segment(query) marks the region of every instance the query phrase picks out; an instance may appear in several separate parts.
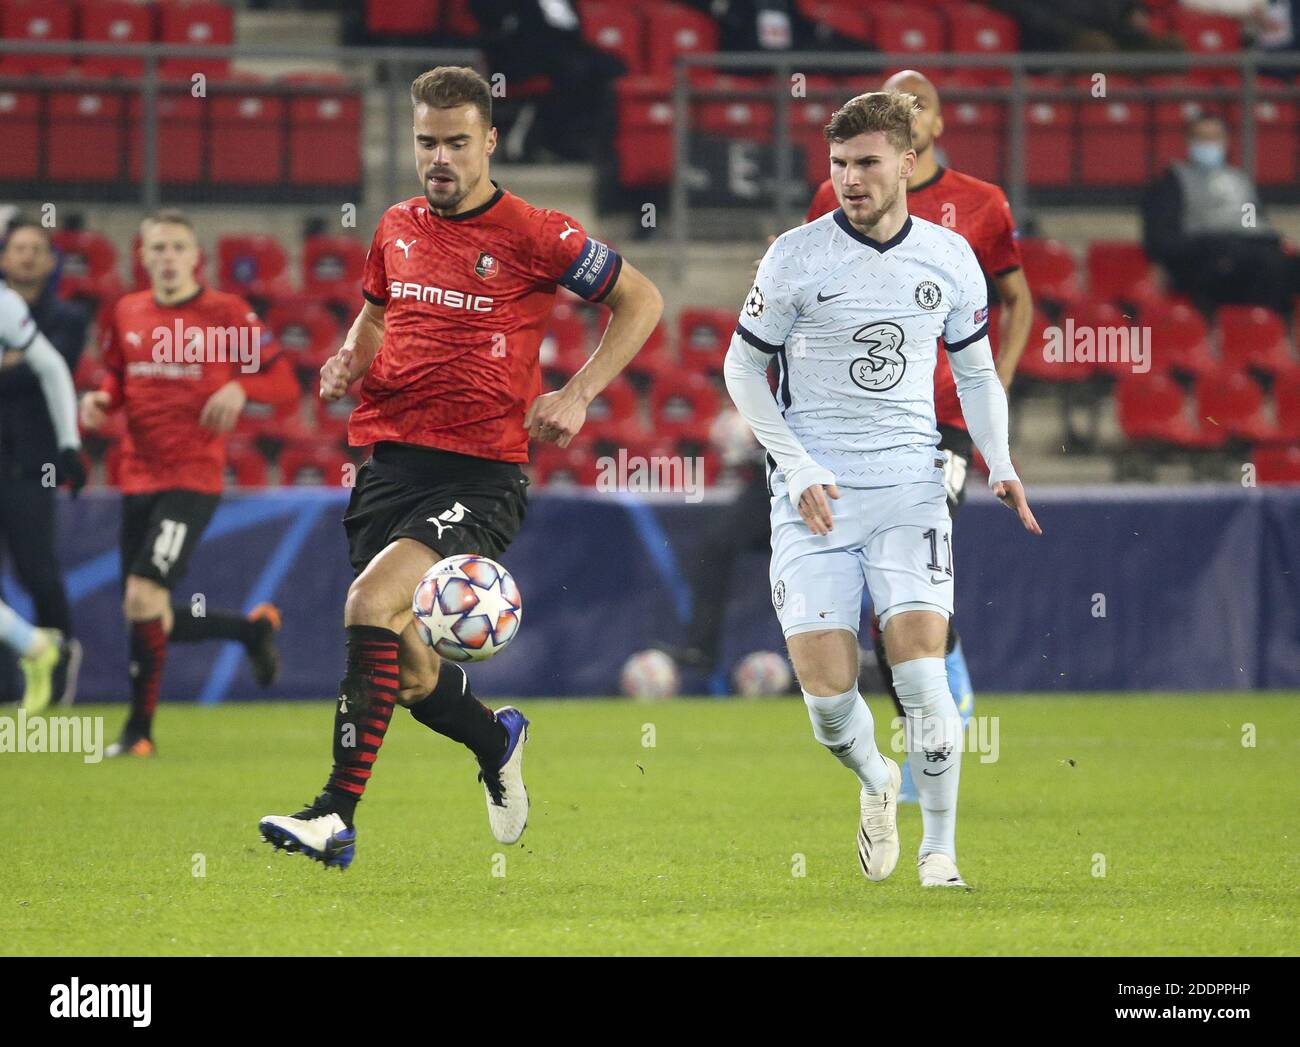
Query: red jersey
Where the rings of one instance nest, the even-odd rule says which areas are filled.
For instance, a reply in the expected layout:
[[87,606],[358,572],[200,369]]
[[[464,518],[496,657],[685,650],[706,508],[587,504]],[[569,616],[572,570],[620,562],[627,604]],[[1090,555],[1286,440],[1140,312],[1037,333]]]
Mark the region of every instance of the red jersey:
[[395,205],[385,212],[374,235],[364,270],[363,293],[368,301],[385,307],[383,344],[360,385],[360,402],[349,420],[349,443],[358,447],[383,440],[428,447],[489,459],[527,462],[528,436],[523,424],[527,408],[541,390],[539,350],[559,284],[592,301],[600,301],[614,288],[622,261],[608,246],[588,236],[579,222],[561,212],[535,207],[499,188],[485,205],[466,213],[443,217],[431,212],[423,195]]
[[225,436],[199,425],[200,413],[210,395],[232,380],[238,380],[252,399],[284,407],[296,402],[300,391],[287,360],[277,360],[269,329],[264,328],[247,302],[238,296],[203,287],[193,297],[174,305],[161,305],[148,290],[125,295],[116,303],[101,338],[101,354],[108,373],[100,388],[111,397],[110,409],[126,408],[126,431],[121,452],[120,487],[127,494],[183,489],[218,495],[224,486]]
[[[941,166],[937,174],[921,187],[908,190],[908,210],[910,214],[954,230],[968,240],[987,279],[991,279],[1019,269],[1022,265],[1014,222],[1006,196],[998,186]],[[939,352],[935,373],[935,404],[937,424],[966,429],[947,354]],[[827,179],[817,190],[805,221],[811,221],[839,207],[831,179]]]

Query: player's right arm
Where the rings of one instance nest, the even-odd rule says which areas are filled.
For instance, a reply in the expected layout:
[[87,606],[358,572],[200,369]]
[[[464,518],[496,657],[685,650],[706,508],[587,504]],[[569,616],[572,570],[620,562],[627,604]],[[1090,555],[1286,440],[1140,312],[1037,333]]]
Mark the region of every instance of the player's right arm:
[[377,304],[367,298],[342,345],[335,355],[326,361],[320,372],[320,398],[328,403],[343,397],[351,385],[366,373],[378,352],[383,340],[385,306]]
[[742,311],[724,363],[724,377],[731,398],[757,438],[786,477],[789,497],[815,535],[828,533],[832,528],[832,516],[827,496],[838,498],[833,472],[815,462],[793,434],[777,406],[767,381],[767,368],[773,356],[782,350],[798,316],[797,290],[786,271],[788,262],[779,240],[768,249]]

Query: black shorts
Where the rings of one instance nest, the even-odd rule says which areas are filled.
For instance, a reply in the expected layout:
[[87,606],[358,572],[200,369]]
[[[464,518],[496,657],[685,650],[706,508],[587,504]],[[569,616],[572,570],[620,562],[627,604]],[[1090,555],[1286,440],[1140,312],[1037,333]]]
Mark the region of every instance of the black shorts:
[[970,460],[972,456],[972,439],[967,431],[956,427],[939,425],[940,440],[938,446],[944,457],[944,483],[950,515],[954,515],[963,503]]
[[361,466],[344,518],[353,572],[360,574],[375,556],[397,538],[410,538],[423,543],[442,558],[474,552],[497,560],[516,536],[526,514],[528,481],[518,464],[468,456],[445,451],[383,442],[376,445],[372,458]]
[[181,489],[173,489],[153,493],[124,495],[122,502],[121,557],[124,578],[129,575],[147,578],[170,590],[184,575],[190,558],[219,503],[219,496]]

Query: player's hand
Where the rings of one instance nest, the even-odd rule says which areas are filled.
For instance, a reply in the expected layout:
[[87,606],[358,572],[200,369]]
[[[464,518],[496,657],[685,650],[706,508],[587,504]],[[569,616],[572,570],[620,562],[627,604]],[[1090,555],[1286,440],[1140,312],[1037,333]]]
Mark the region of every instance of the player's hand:
[[993,493],[1010,509],[1016,512],[1026,530],[1035,535],[1042,535],[1042,530],[1030,508],[1022,485],[1018,480],[998,481],[993,487]]
[[534,400],[527,411],[524,424],[531,438],[546,442],[552,442],[563,448],[568,447],[583,425],[586,417],[586,402],[579,396],[564,389],[541,395]]
[[74,499],[87,482],[87,475],[79,448],[66,447],[59,451],[56,467],[56,477],[59,484],[67,483]]
[[209,397],[201,411],[199,419],[200,425],[219,433],[229,432],[235,425],[247,401],[247,393],[237,381],[232,380],[224,385]]
[[100,428],[107,419],[107,413],[112,401],[109,393],[102,391],[93,391],[84,395],[80,401],[79,418],[81,428],[87,430],[94,430]]
[[320,371],[320,398],[326,402],[334,402],[346,395],[348,389],[355,380],[359,378],[364,370],[354,347],[345,345],[326,361]]
[[827,535],[833,528],[833,517],[831,508],[827,497],[838,500],[840,496],[837,485],[812,484],[801,494],[798,506],[801,517],[815,535]]

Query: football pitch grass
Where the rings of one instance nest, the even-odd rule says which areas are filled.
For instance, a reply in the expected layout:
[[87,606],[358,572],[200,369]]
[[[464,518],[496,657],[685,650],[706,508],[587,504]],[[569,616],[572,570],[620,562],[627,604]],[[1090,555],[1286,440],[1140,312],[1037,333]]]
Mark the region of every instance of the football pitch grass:
[[[162,705],[155,730],[161,756],[87,764],[76,754],[0,754],[0,787],[6,800],[5,861],[0,862],[1,951],[7,954],[1294,954],[1300,940],[1300,694],[979,696],[979,717],[997,717],[996,762],[968,750],[963,765],[957,854],[963,875],[975,892],[920,889],[915,864],[921,817],[915,804],[899,809],[902,856],[890,880],[870,884],[856,858],[857,784],[849,772],[814,741],[800,700],[522,701],[533,730],[524,763],[532,803],[531,823],[520,844],[505,848],[490,837],[476,764],[463,749],[398,711],[358,814],[358,850],[352,869],[342,873],[277,851],[258,838],[257,819],[271,813],[292,813],[317,792],[328,771],[331,703]],[[879,742],[888,753],[893,713],[886,699],[871,698]],[[105,716],[105,743],[115,739],[123,707],[79,706],[69,712]],[[984,720],[983,747],[991,756],[993,720]]]

